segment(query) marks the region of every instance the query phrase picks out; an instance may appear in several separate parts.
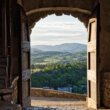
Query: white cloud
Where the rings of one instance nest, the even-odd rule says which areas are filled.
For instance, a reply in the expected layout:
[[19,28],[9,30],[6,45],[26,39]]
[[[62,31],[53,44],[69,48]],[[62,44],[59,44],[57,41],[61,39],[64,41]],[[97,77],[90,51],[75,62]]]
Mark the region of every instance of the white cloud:
[[[83,24],[81,23],[76,19],[70,16],[65,16],[57,17],[53,15],[52,15],[48,17],[44,19],[43,19],[37,23],[36,22],[36,26],[33,28],[31,36],[31,45],[56,45],[64,43],[71,43],[75,42],[82,43],[86,43],[87,39],[87,31]],[[52,20],[53,18],[53,22]]]

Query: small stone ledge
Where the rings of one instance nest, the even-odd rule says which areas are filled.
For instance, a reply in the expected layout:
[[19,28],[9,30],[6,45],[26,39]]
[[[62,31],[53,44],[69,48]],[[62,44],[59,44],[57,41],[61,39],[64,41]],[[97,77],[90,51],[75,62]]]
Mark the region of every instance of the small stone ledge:
[[31,96],[34,97],[49,97],[62,98],[75,99],[83,101],[86,101],[86,95],[84,94],[85,95],[80,94],[76,94],[67,92],[62,92],[54,90],[45,89],[39,88],[31,88]]

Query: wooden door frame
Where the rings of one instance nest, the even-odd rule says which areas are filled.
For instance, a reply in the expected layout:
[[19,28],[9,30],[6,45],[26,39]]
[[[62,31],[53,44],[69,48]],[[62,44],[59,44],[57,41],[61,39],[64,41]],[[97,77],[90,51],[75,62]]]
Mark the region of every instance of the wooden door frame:
[[[100,90],[101,92],[100,87],[100,77],[99,70],[100,56],[99,58],[100,54],[100,5],[99,3],[93,11],[90,17],[90,19],[92,18],[96,18],[97,19],[96,23],[97,21],[97,26],[96,30],[97,28],[96,34],[97,38],[96,36],[96,75],[97,73],[96,79],[97,77],[96,82],[96,90],[97,88],[96,94],[97,98],[96,103],[96,108],[100,108],[100,101],[101,103],[100,96]],[[89,32],[88,30],[88,34],[89,36]],[[95,16],[93,15],[96,14]],[[89,21],[92,22],[91,20]],[[93,20],[94,22],[94,19]],[[89,25],[88,26],[89,28]],[[88,60],[87,61],[88,63]],[[89,90],[89,87],[88,88]]]
[[[22,19],[21,12],[23,12],[25,16],[25,10],[24,12],[23,7],[18,4],[18,9],[19,13],[20,25],[19,23],[20,27],[20,34],[19,43],[20,41],[19,45],[20,49],[19,47],[20,53],[19,52],[20,62],[20,67],[19,82],[19,86],[18,84],[19,88],[19,92],[18,96],[19,94],[19,99],[18,99],[20,104],[23,106],[23,87],[22,89],[23,83],[22,84],[23,80],[26,80],[24,78],[30,78],[29,77],[27,77],[23,74],[25,74],[25,71],[23,71],[22,64],[22,55],[23,51],[28,51],[24,49],[26,48],[23,46],[24,42],[22,42],[22,36],[23,38],[22,33],[22,23],[23,23]],[[28,66],[30,70],[30,51],[26,53],[28,53]],[[29,89],[28,87],[29,91],[27,91],[30,97],[30,79],[28,81],[29,86],[28,84]],[[29,31],[28,31],[27,32],[27,39],[28,37],[27,41],[29,41],[29,44],[30,42]],[[29,30],[28,29],[29,27],[28,28],[28,23],[27,18],[25,21],[27,22],[26,25],[26,30]],[[29,48],[30,50],[30,45]],[[31,99],[26,99],[29,100]],[[23,79],[23,75],[24,77]]]

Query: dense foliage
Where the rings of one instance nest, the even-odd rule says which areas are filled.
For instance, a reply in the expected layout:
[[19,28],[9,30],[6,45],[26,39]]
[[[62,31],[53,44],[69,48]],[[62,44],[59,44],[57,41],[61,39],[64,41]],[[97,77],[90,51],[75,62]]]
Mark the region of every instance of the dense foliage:
[[31,68],[32,66],[32,71],[34,71],[37,67],[38,71],[33,73],[31,76],[31,81],[32,87],[39,87],[39,88],[48,86],[49,87],[54,87],[52,88],[57,89],[59,87],[71,87],[74,89],[71,91],[79,93],[85,93],[86,89],[87,88],[81,88],[81,85],[86,85],[86,79],[87,81],[86,76],[87,72],[86,65],[86,61],[82,62],[78,62],[80,61],[73,63],[57,64],[59,63],[42,65],[32,65]]
[[[87,53],[85,48],[85,51],[82,51],[74,53],[67,52],[49,51],[45,51],[39,50],[35,48],[31,50],[31,73],[32,71],[31,79],[31,83],[32,87],[36,87],[41,88],[46,87],[53,88],[57,90],[59,86],[60,87],[72,87],[72,92],[77,93],[86,93],[87,85],[86,76],[87,72],[86,69],[86,65]],[[70,49],[72,48],[67,48]]]

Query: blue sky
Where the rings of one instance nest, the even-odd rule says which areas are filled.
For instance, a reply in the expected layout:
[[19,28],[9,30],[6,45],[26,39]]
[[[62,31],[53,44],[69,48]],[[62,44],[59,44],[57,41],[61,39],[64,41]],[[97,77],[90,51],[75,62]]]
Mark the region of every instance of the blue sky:
[[86,44],[87,40],[87,30],[83,24],[84,23],[81,23],[78,19],[71,16],[63,15],[62,16],[50,15],[36,23],[35,27],[32,29],[31,38],[31,45],[57,45],[65,43],[81,43]]

